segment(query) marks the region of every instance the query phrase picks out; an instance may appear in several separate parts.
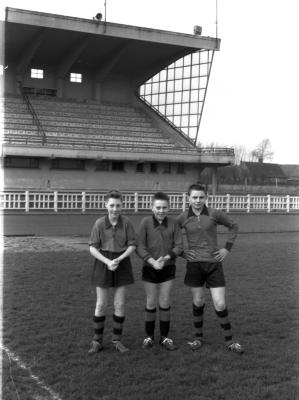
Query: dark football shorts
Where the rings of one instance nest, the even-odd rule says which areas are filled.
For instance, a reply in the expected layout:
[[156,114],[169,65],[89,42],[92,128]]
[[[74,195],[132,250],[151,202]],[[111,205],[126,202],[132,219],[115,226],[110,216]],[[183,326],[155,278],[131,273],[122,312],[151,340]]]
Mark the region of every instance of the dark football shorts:
[[187,262],[187,268],[184,282],[186,286],[195,287],[201,287],[205,285],[208,288],[225,287],[225,280],[222,263],[220,262],[213,263],[209,262]]
[[[131,263],[129,256],[119,263],[118,268],[114,271],[110,271],[106,265],[100,261],[96,259],[93,268],[91,279],[92,284],[97,287],[107,288],[114,287],[118,287],[123,286],[134,283],[134,280]],[[116,253],[107,251],[99,250],[101,253],[103,255],[111,260],[117,257],[123,253]]]
[[168,265],[164,266],[161,270],[157,270],[152,267],[153,266],[145,265],[142,270],[142,280],[147,282],[156,283],[163,283],[163,282],[171,280],[175,278],[176,266],[174,265]]

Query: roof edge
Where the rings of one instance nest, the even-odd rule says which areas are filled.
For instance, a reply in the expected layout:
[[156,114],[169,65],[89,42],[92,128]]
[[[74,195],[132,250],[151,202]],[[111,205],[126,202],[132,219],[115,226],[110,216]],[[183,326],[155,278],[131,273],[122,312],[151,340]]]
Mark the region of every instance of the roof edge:
[[[187,46],[196,49],[202,48],[206,49],[219,50],[221,41],[220,39],[207,36],[202,36],[157,29],[122,24],[95,20],[49,13],[40,12],[38,11],[6,7],[5,10],[5,22],[18,23],[28,25],[39,26],[59,29],[80,31],[95,34],[110,36],[119,36],[131,39],[155,42],[162,42],[166,44],[173,44],[179,46]],[[62,21],[66,22],[65,26],[61,26]]]

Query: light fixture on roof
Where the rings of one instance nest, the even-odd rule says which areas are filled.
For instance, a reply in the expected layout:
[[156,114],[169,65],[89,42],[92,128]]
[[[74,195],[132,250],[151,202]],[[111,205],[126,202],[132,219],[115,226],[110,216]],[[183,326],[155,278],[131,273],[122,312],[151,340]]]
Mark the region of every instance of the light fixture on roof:
[[197,25],[195,25],[193,29],[194,36],[195,35],[201,35],[202,33],[202,27]]
[[102,13],[97,13],[93,18],[93,20],[100,21],[101,21],[103,17]]

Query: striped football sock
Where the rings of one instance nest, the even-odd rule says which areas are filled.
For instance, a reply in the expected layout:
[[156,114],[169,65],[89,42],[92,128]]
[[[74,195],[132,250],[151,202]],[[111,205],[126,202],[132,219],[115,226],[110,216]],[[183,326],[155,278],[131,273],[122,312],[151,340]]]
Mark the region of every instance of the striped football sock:
[[124,316],[118,316],[114,314],[113,317],[113,334],[112,341],[120,341],[122,334],[123,329],[123,325],[125,318]]
[[97,341],[100,343],[102,343],[103,339],[104,326],[105,322],[105,316],[95,316],[93,317],[94,325],[94,333],[93,340]]
[[220,321],[221,328],[223,329],[224,334],[224,338],[227,345],[230,345],[232,342],[232,331],[230,322],[228,316],[228,311],[226,307],[224,310],[220,311],[215,310],[218,317],[219,317]]
[[195,337],[201,339],[203,338],[203,319],[205,304],[201,306],[196,306],[193,302],[193,324],[195,333]]

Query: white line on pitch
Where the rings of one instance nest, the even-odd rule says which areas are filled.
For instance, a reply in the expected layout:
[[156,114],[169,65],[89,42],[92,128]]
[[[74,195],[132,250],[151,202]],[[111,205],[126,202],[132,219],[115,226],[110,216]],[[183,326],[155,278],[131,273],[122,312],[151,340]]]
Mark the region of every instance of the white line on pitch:
[[30,368],[26,366],[24,362],[17,356],[13,353],[5,346],[0,344],[0,346],[6,353],[10,359],[17,363],[17,364],[21,369],[26,370],[29,374],[32,380],[34,380],[39,387],[50,394],[51,398],[51,400],[62,400],[62,398],[54,391],[49,387],[41,380],[37,376],[32,373]]

